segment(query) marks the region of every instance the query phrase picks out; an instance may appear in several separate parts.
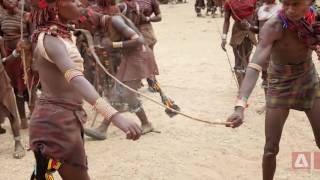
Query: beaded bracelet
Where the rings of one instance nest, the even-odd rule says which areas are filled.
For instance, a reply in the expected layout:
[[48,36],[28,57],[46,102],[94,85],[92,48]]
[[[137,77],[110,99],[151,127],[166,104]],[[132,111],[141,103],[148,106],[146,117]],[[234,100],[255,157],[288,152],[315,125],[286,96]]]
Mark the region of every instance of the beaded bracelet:
[[238,97],[235,104],[235,107],[240,107],[247,108],[248,107],[247,100],[248,102],[248,97]]
[[109,121],[114,115],[118,113],[118,111],[112,107],[108,102],[107,104],[107,101],[101,97],[99,98],[98,98],[93,106],[94,110],[96,111],[103,116],[103,117]]
[[120,42],[112,42],[112,47],[115,48],[123,48],[123,42],[122,41]]

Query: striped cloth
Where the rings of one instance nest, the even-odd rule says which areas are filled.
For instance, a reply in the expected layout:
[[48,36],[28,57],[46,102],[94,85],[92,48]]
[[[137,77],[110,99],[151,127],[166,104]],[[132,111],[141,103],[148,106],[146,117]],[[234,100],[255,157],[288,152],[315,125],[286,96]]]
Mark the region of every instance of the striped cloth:
[[320,98],[320,92],[319,77],[317,73],[314,65],[311,60],[302,64],[294,65],[277,65],[271,62],[268,70],[268,79],[267,102],[267,107],[272,108],[285,108],[298,110],[303,111],[311,109],[316,98]]
[[[20,23],[21,19],[21,14],[10,15],[7,13],[2,13],[0,19],[0,27],[3,34],[3,37],[5,41],[10,41],[19,39],[21,35],[20,31],[21,31]],[[24,38],[28,38],[29,33],[28,35],[27,24],[25,23],[23,23],[23,29],[24,27],[23,34]]]

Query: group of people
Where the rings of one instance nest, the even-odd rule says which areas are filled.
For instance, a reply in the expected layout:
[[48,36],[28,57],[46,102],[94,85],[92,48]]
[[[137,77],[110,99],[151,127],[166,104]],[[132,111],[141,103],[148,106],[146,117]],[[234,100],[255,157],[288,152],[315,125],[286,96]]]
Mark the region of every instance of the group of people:
[[[22,158],[25,154],[25,150],[21,142],[19,128],[29,128],[29,145],[35,156],[36,166],[31,178],[39,180],[53,178],[52,173],[57,170],[63,179],[89,179],[87,171],[87,163],[83,139],[84,133],[96,139],[105,139],[107,128],[111,122],[126,134],[127,139],[137,140],[143,134],[153,131],[153,127],[146,114],[137,94],[118,83],[104,73],[95,61],[94,54],[98,54],[98,59],[108,71],[114,75],[120,82],[137,91],[143,85],[141,81],[146,79],[151,92],[159,92],[160,86],[156,79],[158,70],[153,51],[155,45],[157,41],[151,23],[161,21],[161,13],[158,1],[154,0],[132,0],[124,1],[118,4],[112,0],[79,1],[69,0],[32,0],[28,1],[2,0],[1,5],[0,38],[1,56],[0,66],[1,94],[0,114],[2,124],[5,117],[9,118],[12,127],[15,143],[14,158]],[[84,129],[83,125],[86,121],[86,114],[82,106],[83,100],[87,101],[104,119],[97,129]],[[141,126],[122,116],[121,112],[127,111],[135,113],[141,122]],[[29,124],[24,109],[26,101],[31,115]],[[93,45],[87,40],[93,38]],[[5,134],[5,129],[0,130]]]
[[207,2],[204,1],[206,0],[196,0],[195,3],[195,10],[197,17],[202,17],[202,15],[201,11],[206,9],[206,13],[205,13],[207,16],[212,15],[210,16],[215,17],[218,10],[220,12],[220,16],[223,17],[224,12],[224,8],[223,6],[225,2],[225,0],[207,0]]
[[[21,158],[26,154],[22,145],[19,128],[29,128],[29,145],[35,156],[36,164],[31,180],[42,180],[53,179],[53,172],[58,171],[61,177],[66,180],[72,179],[89,180],[87,161],[83,138],[85,134],[96,139],[105,139],[108,126],[112,123],[126,134],[127,139],[137,140],[143,133],[153,132],[153,127],[146,114],[137,94],[121,85],[122,83],[136,91],[142,86],[141,80],[147,80],[150,91],[155,92],[161,91],[156,78],[158,71],[153,50],[157,41],[154,34],[152,23],[162,21],[158,0],[126,0],[120,3],[110,0],[32,0],[21,1],[13,0],[2,0],[0,8],[0,53],[1,57],[0,66],[0,123],[7,117],[10,121],[15,142],[14,158]],[[233,114],[227,119],[227,126],[234,128],[238,127],[243,123],[244,111],[248,106],[248,100],[261,71],[266,102],[265,134],[266,138],[263,159],[263,180],[273,180],[276,168],[276,157],[279,151],[279,144],[283,127],[291,109],[305,112],[312,127],[317,145],[320,149],[320,123],[319,119],[320,105],[320,89],[319,78],[312,60],[313,50],[320,56],[318,11],[313,7],[314,0],[282,0],[282,6],[274,0],[265,0],[260,4],[255,0],[228,0],[223,4],[224,14],[224,22],[221,48],[226,51],[227,37],[230,25],[230,18],[234,20],[230,41],[235,59],[234,73],[240,88]],[[83,101],[87,101],[104,119],[97,129],[86,129],[82,126],[86,121],[86,114],[82,106]],[[141,122],[140,126],[120,114],[126,111],[134,112]],[[97,61],[101,61],[103,67],[116,77],[121,83],[117,82],[105,74]],[[24,107],[27,101],[31,115],[29,124]],[[201,11],[204,3],[197,0],[196,9]],[[254,45],[258,46],[250,62],[250,57]],[[210,6],[218,2],[212,1]],[[42,94],[37,94],[38,89]],[[5,133],[3,128],[0,132]]]

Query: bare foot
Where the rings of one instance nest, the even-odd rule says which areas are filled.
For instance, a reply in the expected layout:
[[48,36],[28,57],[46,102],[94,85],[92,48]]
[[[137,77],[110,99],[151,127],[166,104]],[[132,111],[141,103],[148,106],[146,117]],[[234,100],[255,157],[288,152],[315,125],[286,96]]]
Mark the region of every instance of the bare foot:
[[266,110],[266,106],[264,104],[263,106],[257,109],[256,111],[259,115],[263,114]]
[[88,136],[96,140],[105,140],[107,138],[106,133],[107,133],[107,129],[103,127],[99,126],[98,128],[94,129],[84,128],[84,133]]
[[21,119],[21,121],[20,128],[23,129],[27,129],[28,127],[28,123],[27,119]]
[[15,141],[15,149],[13,155],[14,158],[16,159],[20,159],[24,157],[25,155],[25,150],[23,146],[22,145],[21,141]]
[[150,122],[146,124],[144,124],[141,126],[142,132],[143,135],[154,131],[154,129],[151,123]]

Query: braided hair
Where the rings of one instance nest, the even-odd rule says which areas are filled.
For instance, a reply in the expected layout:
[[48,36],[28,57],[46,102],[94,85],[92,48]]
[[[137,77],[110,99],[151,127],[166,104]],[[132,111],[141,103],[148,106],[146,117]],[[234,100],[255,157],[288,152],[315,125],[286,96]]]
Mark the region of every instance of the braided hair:
[[[55,21],[57,20],[58,11],[57,10],[57,2],[54,0],[32,0],[33,6],[32,10],[31,11],[31,21],[36,29],[39,27],[47,25],[48,22]],[[59,1],[61,0],[57,0]]]
[[38,36],[41,32],[45,32],[50,34],[54,36],[59,36],[65,38],[71,38],[71,33],[66,24],[61,23],[59,19],[58,12],[59,3],[63,1],[64,0],[32,0],[31,21],[35,30],[32,35],[32,42],[36,42],[38,38]]

